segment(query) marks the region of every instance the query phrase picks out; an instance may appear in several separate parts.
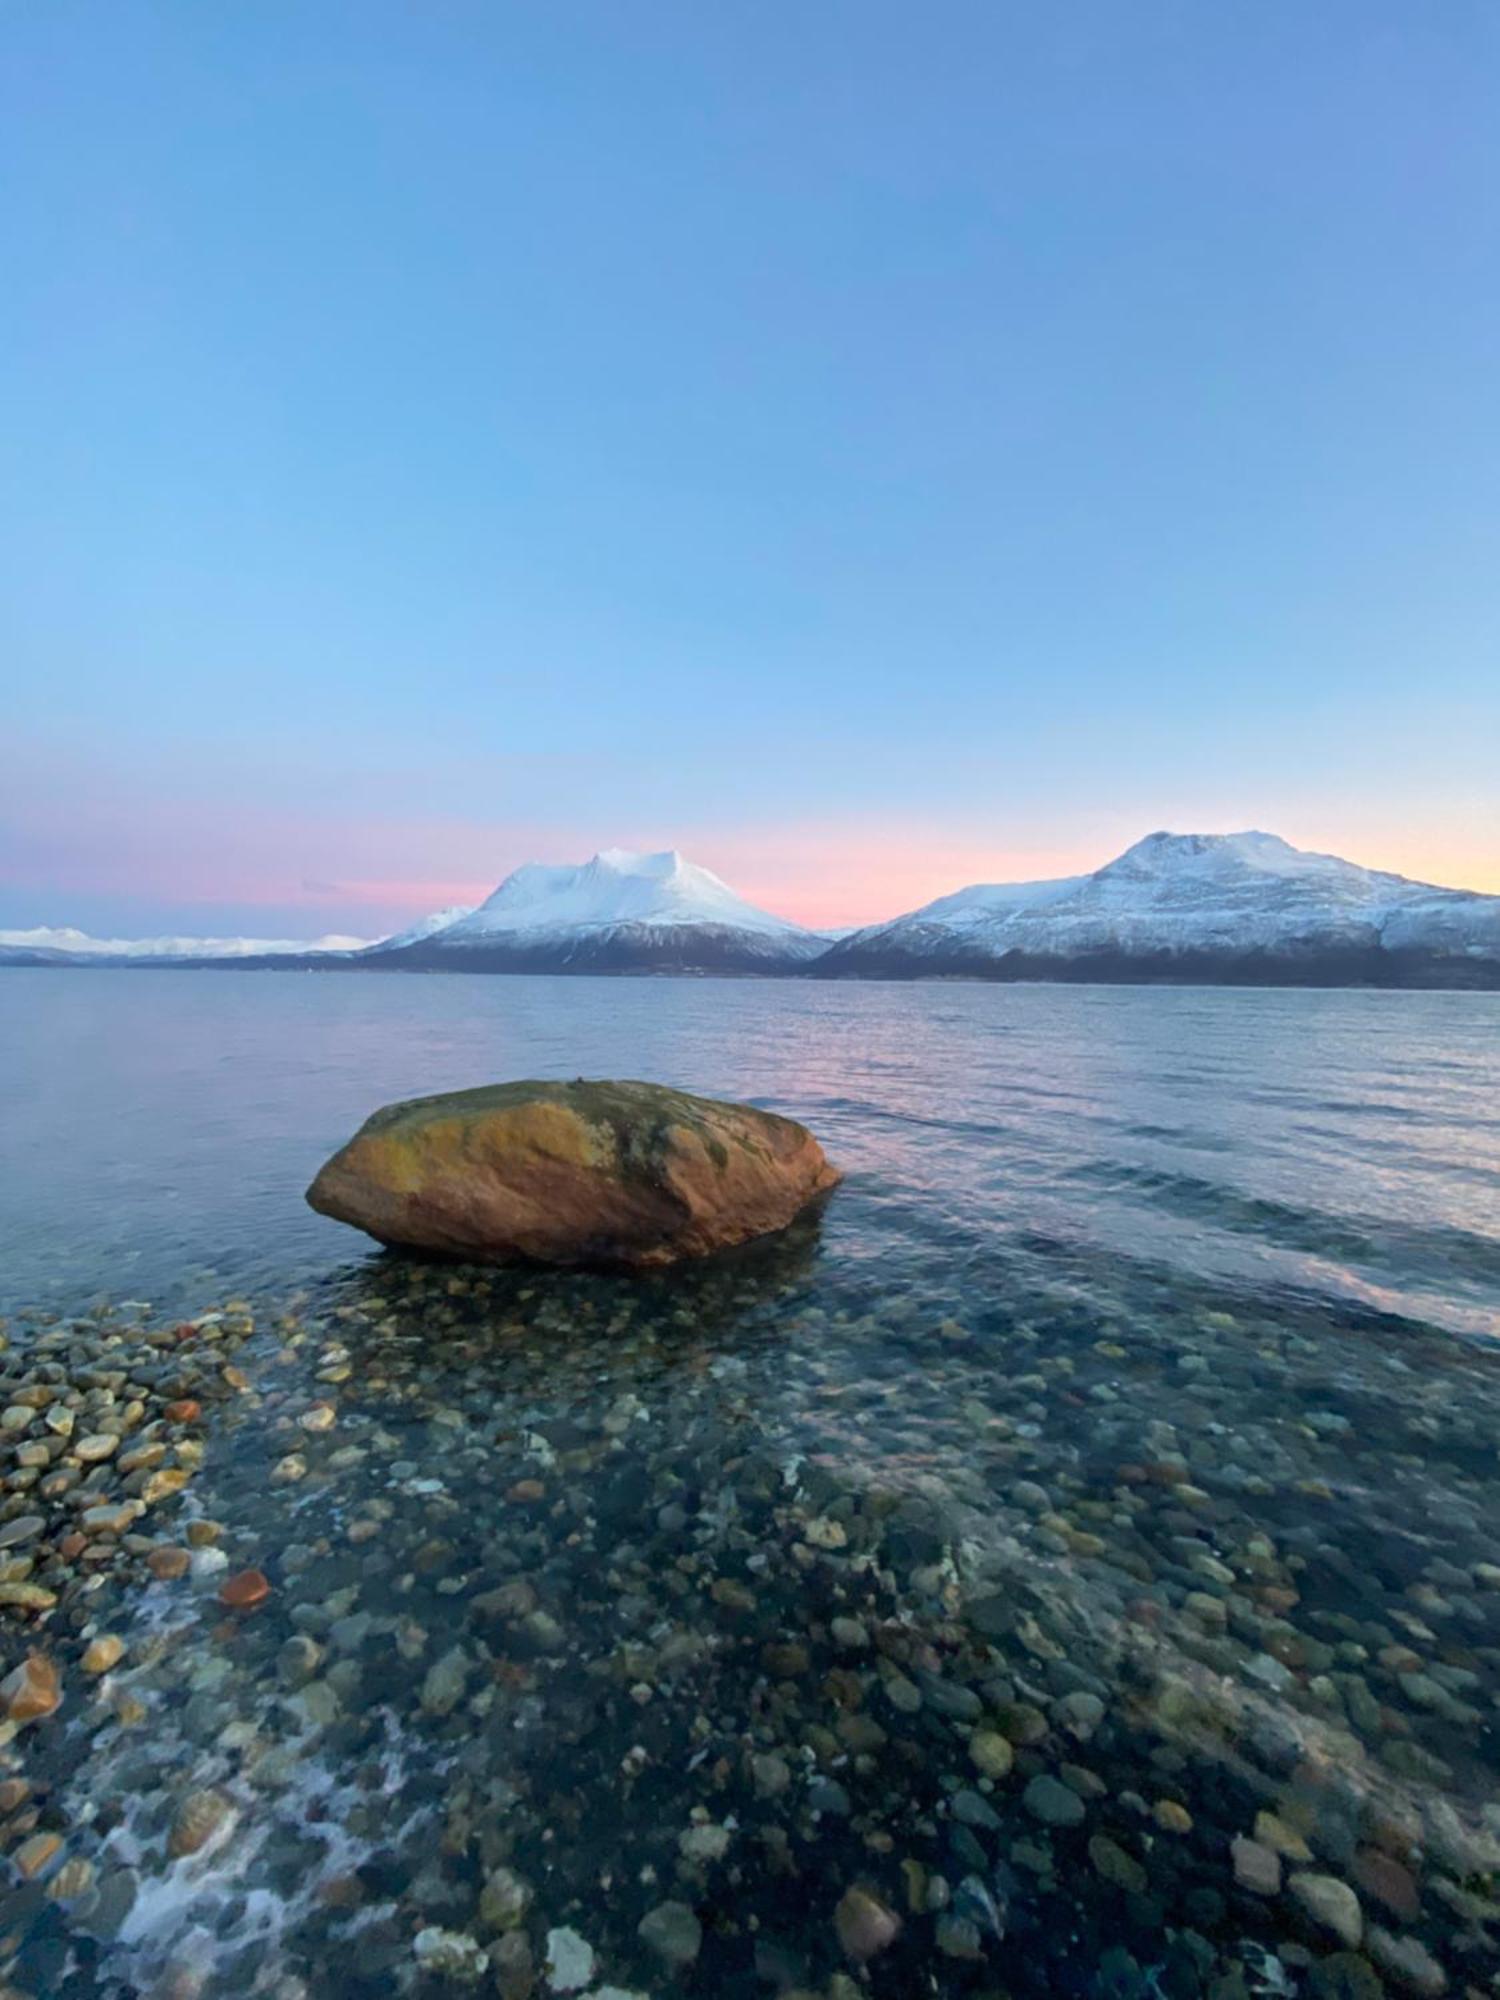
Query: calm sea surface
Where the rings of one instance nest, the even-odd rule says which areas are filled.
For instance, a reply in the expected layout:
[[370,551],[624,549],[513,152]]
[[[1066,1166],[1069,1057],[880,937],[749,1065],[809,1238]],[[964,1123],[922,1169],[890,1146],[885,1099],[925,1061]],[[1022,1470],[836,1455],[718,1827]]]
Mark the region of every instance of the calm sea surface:
[[[61,1669],[62,1706],[0,1742],[1,1974],[20,1993],[76,1996],[621,1996],[1102,1995],[1158,2000],[1479,1992],[1500,1972],[1500,1001],[1495,996],[224,973],[0,972],[0,1316],[0,1640],[7,1669],[34,1647]],[[448,1267],[388,1255],[306,1209],[301,1193],[322,1159],[380,1102],[504,1077],[637,1076],[746,1099],[807,1121],[848,1176],[822,1217],[713,1265],[647,1280]]]
[[180,1291],[203,1277],[230,1288],[315,1277],[362,1255],[359,1239],[304,1209],[300,1194],[321,1161],[380,1102],[505,1077],[638,1076],[771,1107],[809,1123],[850,1175],[823,1232],[825,1257],[879,1268],[904,1283],[1005,1252],[1044,1272],[1050,1257],[1149,1263],[1186,1277],[1291,1286],[1480,1334],[1500,1333],[1500,1005],[1484,995],[699,981],[15,971],[0,979],[0,1052],[7,1106],[0,1130],[0,1295],[10,1303]]

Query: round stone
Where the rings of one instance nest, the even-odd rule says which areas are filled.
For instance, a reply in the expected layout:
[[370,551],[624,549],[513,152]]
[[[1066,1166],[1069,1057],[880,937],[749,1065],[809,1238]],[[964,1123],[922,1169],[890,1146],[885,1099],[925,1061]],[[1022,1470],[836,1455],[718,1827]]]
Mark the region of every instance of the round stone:
[[24,1880],[31,1881],[43,1874],[62,1851],[63,1844],[60,1835],[50,1831],[38,1831],[22,1842],[11,1855],[11,1862]]
[[199,1852],[226,1829],[235,1815],[231,1801],[222,1793],[209,1788],[192,1791],[183,1802],[175,1816],[168,1843],[169,1852],[177,1859]]
[[501,1867],[493,1871],[486,1881],[480,1895],[479,1912],[482,1923],[490,1929],[502,1932],[512,1931],[521,1924],[532,1901],[532,1891],[525,1880],[509,1868]]
[[488,1955],[476,1941],[465,1934],[428,1925],[417,1933],[412,1944],[413,1955],[423,1970],[451,1983],[462,1985],[474,1985],[483,1977],[489,1968]]
[[1240,1887],[1255,1895],[1269,1897],[1277,1894],[1281,1886],[1281,1860],[1277,1853],[1260,1841],[1244,1836],[1238,1836],[1231,1842],[1231,1858],[1235,1879]]
[[116,1665],[124,1655],[126,1649],[123,1640],[114,1635],[100,1635],[89,1644],[82,1657],[81,1664],[83,1671],[93,1676],[103,1675]]
[[1331,1933],[1353,1951],[1360,1944],[1363,1932],[1363,1921],[1360,1903],[1355,1891],[1336,1877],[1320,1873],[1302,1872],[1291,1877],[1290,1892],[1315,1924]]
[[1085,1806],[1078,1794],[1049,1774],[1043,1773],[1032,1779],[1023,1795],[1023,1803],[1032,1816],[1047,1825],[1056,1828],[1076,1827],[1085,1818]]
[[900,1930],[900,1918],[871,1892],[856,1885],[846,1890],[835,1910],[834,1922],[841,1946],[850,1958],[860,1962],[873,1958],[893,1944]]
[[20,1725],[50,1716],[60,1705],[62,1697],[60,1676],[53,1662],[44,1655],[34,1653],[27,1656],[0,1684],[0,1699],[6,1716],[11,1722]]
[[694,1911],[685,1903],[668,1901],[651,1910],[638,1925],[637,1934],[644,1945],[673,1968],[689,1966],[696,1960],[702,1945],[702,1926]]
[[593,1947],[572,1927],[561,1927],[548,1930],[546,1951],[546,1971],[549,1985],[555,1993],[569,1993],[581,1991],[593,1982],[596,1961]]
[[1141,1864],[1115,1841],[1104,1835],[1096,1835],[1089,1842],[1090,1859],[1101,1878],[1129,1894],[1143,1895],[1148,1885],[1147,1872]]
[[227,1579],[220,1589],[220,1601],[228,1608],[239,1611],[253,1610],[265,1602],[271,1594],[271,1585],[263,1573],[256,1569],[249,1569]]

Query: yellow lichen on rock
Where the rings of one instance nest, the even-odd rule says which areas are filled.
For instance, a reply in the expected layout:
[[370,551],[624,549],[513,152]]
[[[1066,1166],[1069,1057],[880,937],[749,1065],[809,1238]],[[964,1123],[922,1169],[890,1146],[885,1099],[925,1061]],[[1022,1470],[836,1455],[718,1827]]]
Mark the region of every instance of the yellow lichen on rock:
[[799,1124],[753,1107],[707,1099],[654,1084],[578,1081],[498,1085],[385,1107],[323,1167],[307,1194],[313,1208],[363,1229],[380,1241],[482,1260],[652,1268],[703,1255],[781,1228],[839,1179],[814,1138]]

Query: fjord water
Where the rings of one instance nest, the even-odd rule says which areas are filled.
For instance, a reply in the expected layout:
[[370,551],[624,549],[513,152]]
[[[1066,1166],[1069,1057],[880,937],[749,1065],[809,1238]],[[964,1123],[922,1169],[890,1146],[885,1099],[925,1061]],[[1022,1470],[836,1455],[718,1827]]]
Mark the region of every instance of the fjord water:
[[94,1292],[174,1297],[206,1282],[233,1289],[318,1278],[362,1255],[361,1240],[304,1210],[300,1194],[320,1162],[381,1102],[513,1076],[636,1075],[757,1103],[806,1121],[850,1175],[823,1233],[825,1259],[875,1265],[904,1283],[1003,1251],[1044,1276],[1050,1256],[1152,1263],[1184,1277],[1291,1286],[1480,1334],[1500,1332],[1500,1001],[1486,995],[735,981],[416,977],[217,972],[9,972],[0,984],[0,1046],[8,1109],[0,1130],[0,1300],[70,1304]]
[[[63,1860],[3,1898],[17,1984],[28,1993],[314,1994],[595,1992],[1047,1994],[1436,1993],[1494,1977],[1500,1837],[1500,1349],[1500,1003],[1486,995],[39,970],[0,975],[0,1311],[10,1311],[10,1374],[97,1396],[113,1357],[149,1386],[149,1329],[228,1306],[183,1347],[207,1408],[202,1469],[140,1527],[193,1551],[185,1576],[79,1562],[46,1640],[69,1662],[65,1707],[21,1744]],[[635,1074],[753,1101],[807,1121],[848,1176],[821,1217],[730,1259],[655,1280],[463,1270],[384,1255],[304,1209],[300,1193],[321,1159],[379,1102],[496,1077]],[[65,1649],[99,1630],[125,1641],[120,1668],[89,1686]],[[253,1617],[224,1616],[223,1573],[256,1568],[272,1592]]]

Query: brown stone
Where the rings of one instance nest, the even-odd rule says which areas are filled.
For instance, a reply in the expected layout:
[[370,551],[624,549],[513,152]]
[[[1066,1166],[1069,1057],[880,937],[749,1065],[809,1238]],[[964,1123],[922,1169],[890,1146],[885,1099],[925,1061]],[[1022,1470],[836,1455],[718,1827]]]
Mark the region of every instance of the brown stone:
[[168,1404],[163,1413],[167,1419],[174,1422],[189,1423],[196,1421],[201,1416],[201,1406],[198,1401],[190,1398],[184,1398]]
[[364,1888],[358,1876],[352,1873],[345,1873],[322,1879],[314,1889],[318,1900],[327,1907],[338,1910],[347,1910],[359,1907],[364,1897]]
[[33,1834],[16,1849],[11,1857],[13,1864],[25,1880],[32,1880],[41,1875],[62,1850],[63,1844],[61,1837],[54,1832],[42,1831]]
[[142,1490],[142,1498],[148,1505],[180,1492],[187,1484],[191,1475],[187,1468],[181,1466],[164,1467],[152,1473],[147,1480]]
[[95,1637],[86,1649],[80,1663],[83,1670],[93,1676],[103,1675],[117,1664],[125,1653],[124,1642],[116,1635],[106,1634]]
[[117,1469],[124,1477],[140,1470],[150,1470],[161,1464],[166,1455],[167,1447],[158,1441],[139,1446],[120,1456],[116,1461]]
[[31,1653],[0,1684],[0,1698],[8,1718],[19,1725],[50,1716],[60,1705],[62,1697],[60,1677],[54,1664],[44,1654]]
[[317,1176],[306,1196],[314,1209],[360,1228],[382,1243],[422,1248],[479,1260],[648,1269],[707,1254],[782,1228],[840,1178],[806,1128],[777,1115],[645,1082],[509,1083],[395,1104],[376,1113]]
[[224,1582],[219,1594],[221,1602],[228,1608],[240,1611],[253,1610],[265,1602],[271,1593],[271,1585],[263,1573],[254,1568],[236,1574]]
[[1361,1889],[1404,1923],[1414,1922],[1419,1915],[1420,1901],[1417,1886],[1410,1872],[1399,1862],[1375,1849],[1365,1848],[1356,1855],[1351,1873]]
[[23,1581],[0,1583],[0,1606],[25,1611],[43,1611],[52,1609],[57,1603],[57,1594],[44,1586]]
[[186,1549],[170,1545],[163,1545],[153,1549],[147,1557],[147,1566],[157,1580],[177,1580],[187,1573],[191,1557]]
[[64,1861],[48,1885],[47,1894],[51,1900],[61,1902],[69,1901],[85,1894],[92,1888],[95,1878],[94,1864],[85,1857],[75,1857]]
[[234,1818],[234,1808],[231,1801],[222,1793],[212,1789],[192,1791],[183,1801],[174,1819],[168,1842],[168,1851],[173,1857],[181,1858],[198,1852],[225,1829]]
[[841,1946],[850,1958],[862,1962],[875,1956],[893,1944],[901,1928],[900,1917],[868,1890],[855,1886],[847,1890],[837,1905],[834,1921]]

